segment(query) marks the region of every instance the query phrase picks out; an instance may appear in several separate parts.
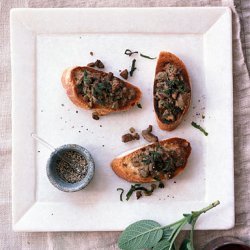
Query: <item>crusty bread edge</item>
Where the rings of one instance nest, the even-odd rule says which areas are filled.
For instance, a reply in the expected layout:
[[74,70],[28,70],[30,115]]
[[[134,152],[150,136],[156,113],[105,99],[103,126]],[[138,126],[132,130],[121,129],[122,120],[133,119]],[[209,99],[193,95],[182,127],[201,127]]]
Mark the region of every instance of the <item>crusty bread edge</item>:
[[[155,76],[160,72],[163,71],[163,67],[165,66],[166,62],[173,62],[177,67],[182,69],[183,74],[185,81],[190,89],[191,91],[191,87],[190,78],[188,72],[184,63],[175,55],[169,52],[165,52],[164,51],[160,52],[158,60],[156,65]],[[190,97],[188,105],[186,105],[179,119],[172,123],[168,124],[162,122],[157,114],[156,103],[154,99],[154,106],[157,123],[160,129],[170,131],[174,130],[182,121],[188,110],[191,102],[191,97]],[[154,91],[155,89],[155,80],[154,82]]]
[[[81,108],[86,109],[90,109],[87,104],[82,98],[78,96],[76,86],[76,82],[73,76],[74,76],[74,71],[78,69],[84,70],[85,69],[91,72],[96,72],[100,73],[104,75],[107,75],[108,73],[84,66],[74,66],[76,67],[72,67],[65,69],[62,75],[61,80],[63,86],[66,90],[66,94],[75,105]],[[115,110],[96,105],[96,107],[91,109],[93,111],[97,112],[100,116],[102,115],[106,115],[110,113],[126,111],[130,109],[139,102],[142,96],[142,93],[139,88],[132,84],[128,82],[126,82],[119,78],[120,81],[124,83],[126,87],[135,89],[136,93],[136,98],[132,100],[129,101],[127,105],[119,109]]]
[[[128,154],[122,154],[122,156],[119,156],[114,159],[111,163],[112,170],[114,171],[116,175],[125,180],[129,182],[140,183],[148,183],[153,182],[156,180],[154,178],[150,177],[144,178],[133,174],[133,171],[125,171],[128,169],[123,167],[123,162],[125,158],[129,158],[130,159],[136,154],[144,148],[148,147],[149,146],[154,145],[154,142],[153,144],[149,144],[131,151],[130,150]],[[177,169],[175,173],[174,173],[172,177],[174,177],[180,174],[184,170],[186,166],[192,149],[190,143],[186,140],[181,138],[173,137],[175,138],[166,139],[159,142],[162,146],[166,143],[177,142],[182,143],[186,142],[188,143],[187,152],[187,156],[185,164]],[[162,175],[161,175],[160,179],[162,180],[166,179],[166,176]]]

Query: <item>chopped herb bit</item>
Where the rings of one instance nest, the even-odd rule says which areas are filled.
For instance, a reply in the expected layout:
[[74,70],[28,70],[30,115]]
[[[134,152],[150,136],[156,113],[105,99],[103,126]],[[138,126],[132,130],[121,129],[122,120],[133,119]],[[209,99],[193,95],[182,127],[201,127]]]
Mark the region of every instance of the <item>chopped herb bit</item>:
[[135,185],[131,185],[131,187],[129,191],[127,192],[126,197],[127,202],[128,201],[135,190]]
[[129,73],[132,78],[134,71],[138,68],[135,67],[136,59],[133,59],[131,69]]
[[124,189],[122,188],[117,188],[117,191],[121,191],[120,196],[120,201],[123,201],[123,197]]
[[[126,197],[127,202],[135,191],[140,191],[141,191],[141,195],[143,190],[144,195],[149,196],[150,196],[157,187],[155,184],[151,184],[151,188],[149,189],[148,189],[145,187],[141,186],[141,184],[134,184],[136,185],[131,185],[131,187],[129,191],[127,192]],[[136,192],[136,196],[138,200],[141,197],[140,194]],[[139,194],[140,197],[138,199],[138,196]]]
[[142,105],[139,103],[137,103],[137,107],[141,109],[142,109]]
[[206,129],[204,129],[199,125],[196,123],[192,121],[191,125],[196,128],[198,129],[203,133],[204,133],[205,136],[208,136],[208,133],[204,130]]
[[125,54],[130,56],[136,53],[138,53],[138,51],[134,51],[134,52],[129,49],[126,49],[124,53]]
[[157,58],[157,57],[152,58],[154,57],[150,57],[141,53],[140,52],[140,56],[145,58],[153,60]]

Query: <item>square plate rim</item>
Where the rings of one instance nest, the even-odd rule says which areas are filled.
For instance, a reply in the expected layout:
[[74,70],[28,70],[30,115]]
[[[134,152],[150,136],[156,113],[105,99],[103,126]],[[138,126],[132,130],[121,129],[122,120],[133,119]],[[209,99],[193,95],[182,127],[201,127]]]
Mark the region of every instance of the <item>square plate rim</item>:
[[[204,8],[212,10],[215,9],[219,9],[224,10],[227,12],[230,10],[230,16],[229,21],[231,21],[231,12],[230,8],[228,7],[187,7],[189,8],[183,7],[161,7],[147,8],[143,7],[141,8],[129,8],[135,10],[140,9],[152,9],[156,11],[160,9],[165,9],[170,10],[175,9],[179,10],[182,9],[204,9]],[[24,10],[28,10],[30,13],[33,10],[37,11],[38,10],[42,10],[46,12],[46,10],[50,10],[52,9],[48,9],[38,8],[39,9],[31,8],[32,9],[27,8],[23,8],[17,9],[19,8],[15,8],[11,10],[11,21],[13,16],[17,11],[17,13]],[[83,11],[91,9],[93,10],[100,9],[104,9],[108,10],[113,9],[125,9],[117,7],[119,8],[114,7],[116,8],[66,8],[62,10],[65,11],[78,10],[83,10]],[[19,231],[24,230],[17,225],[14,224],[18,224],[19,220],[15,223],[13,221],[13,226],[14,230]],[[14,114],[15,114],[15,100],[12,99],[12,115]],[[232,221],[231,224],[226,227],[218,228],[221,229],[226,229],[230,228],[234,226],[234,221]],[[13,80],[12,82],[12,97],[15,91],[15,90],[13,86]],[[234,216],[234,200],[233,202],[233,206],[231,209],[231,213],[232,211]],[[16,161],[14,160],[15,153],[12,153],[12,162]],[[14,122],[16,117],[12,116],[12,126]],[[11,43],[11,54],[13,54],[13,51],[12,42]],[[12,192],[14,192],[14,184],[12,181]],[[12,166],[12,173],[13,173],[15,169],[14,164]],[[53,11],[60,10],[62,9],[60,8],[55,8],[57,9],[53,9]],[[12,65],[16,63],[14,62],[13,61],[13,57],[11,61]],[[12,79],[14,78],[13,75],[15,74],[12,70]],[[16,145],[13,139],[13,146]],[[15,200],[13,198],[13,204],[15,204]],[[13,125],[13,131],[16,129]],[[112,231],[112,228],[107,230]],[[34,202],[32,206],[36,205],[35,204]],[[12,21],[10,25],[13,25]],[[12,41],[12,34],[11,36],[11,41]],[[29,231],[33,231],[34,230],[27,230]],[[27,231],[25,228],[24,231]],[[13,212],[13,208],[12,206],[12,210]],[[11,29],[12,30],[13,26]],[[232,154],[233,156],[233,151]],[[13,176],[12,179],[13,181]],[[117,230],[116,228],[115,231]],[[106,230],[101,230],[104,231]]]

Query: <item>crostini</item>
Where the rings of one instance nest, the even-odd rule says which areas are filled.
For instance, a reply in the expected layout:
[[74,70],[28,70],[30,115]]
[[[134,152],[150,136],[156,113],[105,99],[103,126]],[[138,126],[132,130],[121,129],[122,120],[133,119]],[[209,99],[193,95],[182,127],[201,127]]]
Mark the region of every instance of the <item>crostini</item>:
[[61,80],[63,86],[66,90],[67,95],[74,104],[79,107],[85,109],[90,109],[94,111],[97,115],[106,115],[113,112],[125,111],[128,110],[138,103],[142,95],[140,89],[135,86],[116,77],[112,73],[108,73],[101,71],[88,67],[82,67],[79,66],[66,69],[63,73]]
[[158,59],[155,72],[154,87],[153,91],[154,99],[154,106],[157,122],[159,127],[163,130],[171,131],[175,129],[182,121],[184,116],[187,112],[189,108],[191,100],[191,86],[189,76],[186,68],[184,64],[178,57],[171,53],[167,52],[161,52]]
[[129,152],[123,154],[119,156],[112,161],[111,166],[114,172],[120,177],[129,182],[142,183],[149,183],[158,180],[170,179],[174,177],[182,172],[186,166],[188,158],[191,152],[191,147],[189,142],[184,139],[178,138],[169,139],[154,143]]

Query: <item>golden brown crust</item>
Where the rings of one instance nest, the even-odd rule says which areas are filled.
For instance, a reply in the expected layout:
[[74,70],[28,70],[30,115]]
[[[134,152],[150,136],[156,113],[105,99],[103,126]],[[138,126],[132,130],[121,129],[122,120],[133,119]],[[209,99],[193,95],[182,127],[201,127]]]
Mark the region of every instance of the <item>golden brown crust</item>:
[[[76,81],[74,75],[77,70],[87,70],[94,73],[100,73],[103,75],[101,76],[106,76],[108,73],[101,71],[88,67],[82,66],[84,67],[77,66],[76,67],[72,67],[67,69],[64,71],[61,79],[63,87],[66,89],[66,93],[67,95],[74,104],[79,107],[85,109],[89,109],[88,104],[84,101],[82,97],[78,95],[76,85]],[[132,100],[129,101],[127,105],[121,108],[115,110],[115,109],[108,108],[98,105],[95,107],[90,110],[96,111],[98,115],[106,115],[110,113],[124,111],[128,110],[131,108],[140,101],[142,94],[139,88],[135,86],[130,83],[126,82],[119,78],[119,80],[125,84],[127,88],[133,88],[136,92],[136,98]]]
[[[145,146],[123,156],[119,156],[116,158],[111,162],[111,166],[116,175],[129,182],[142,183],[149,183],[154,181],[156,180],[151,177],[149,177],[145,178],[141,177],[137,168],[132,166],[131,160],[132,158],[141,153],[144,148],[151,147],[155,145],[156,144],[151,144],[146,146]],[[185,168],[187,163],[188,158],[191,152],[191,147],[189,142],[184,139],[178,138],[171,138],[159,142],[161,146],[174,150],[177,147],[183,147],[185,150],[185,162],[183,166],[178,167],[172,177],[176,176],[182,172]],[[167,175],[161,175],[161,180],[167,179]]]
[[[178,57],[173,54],[169,52],[160,52],[160,54],[157,63],[155,72],[155,76],[160,72],[164,71],[164,67],[166,63],[170,63],[174,64],[177,68],[181,69],[185,84],[189,87],[191,93],[191,85],[189,76],[185,65]],[[154,106],[156,117],[157,122],[159,127],[163,130],[171,131],[173,130],[180,124],[188,110],[190,105],[191,99],[191,95],[189,100],[188,105],[185,106],[183,111],[180,117],[175,121],[171,123],[167,124],[162,122],[158,115],[156,106],[156,102],[154,100]],[[155,88],[155,80],[154,82],[154,90]]]

